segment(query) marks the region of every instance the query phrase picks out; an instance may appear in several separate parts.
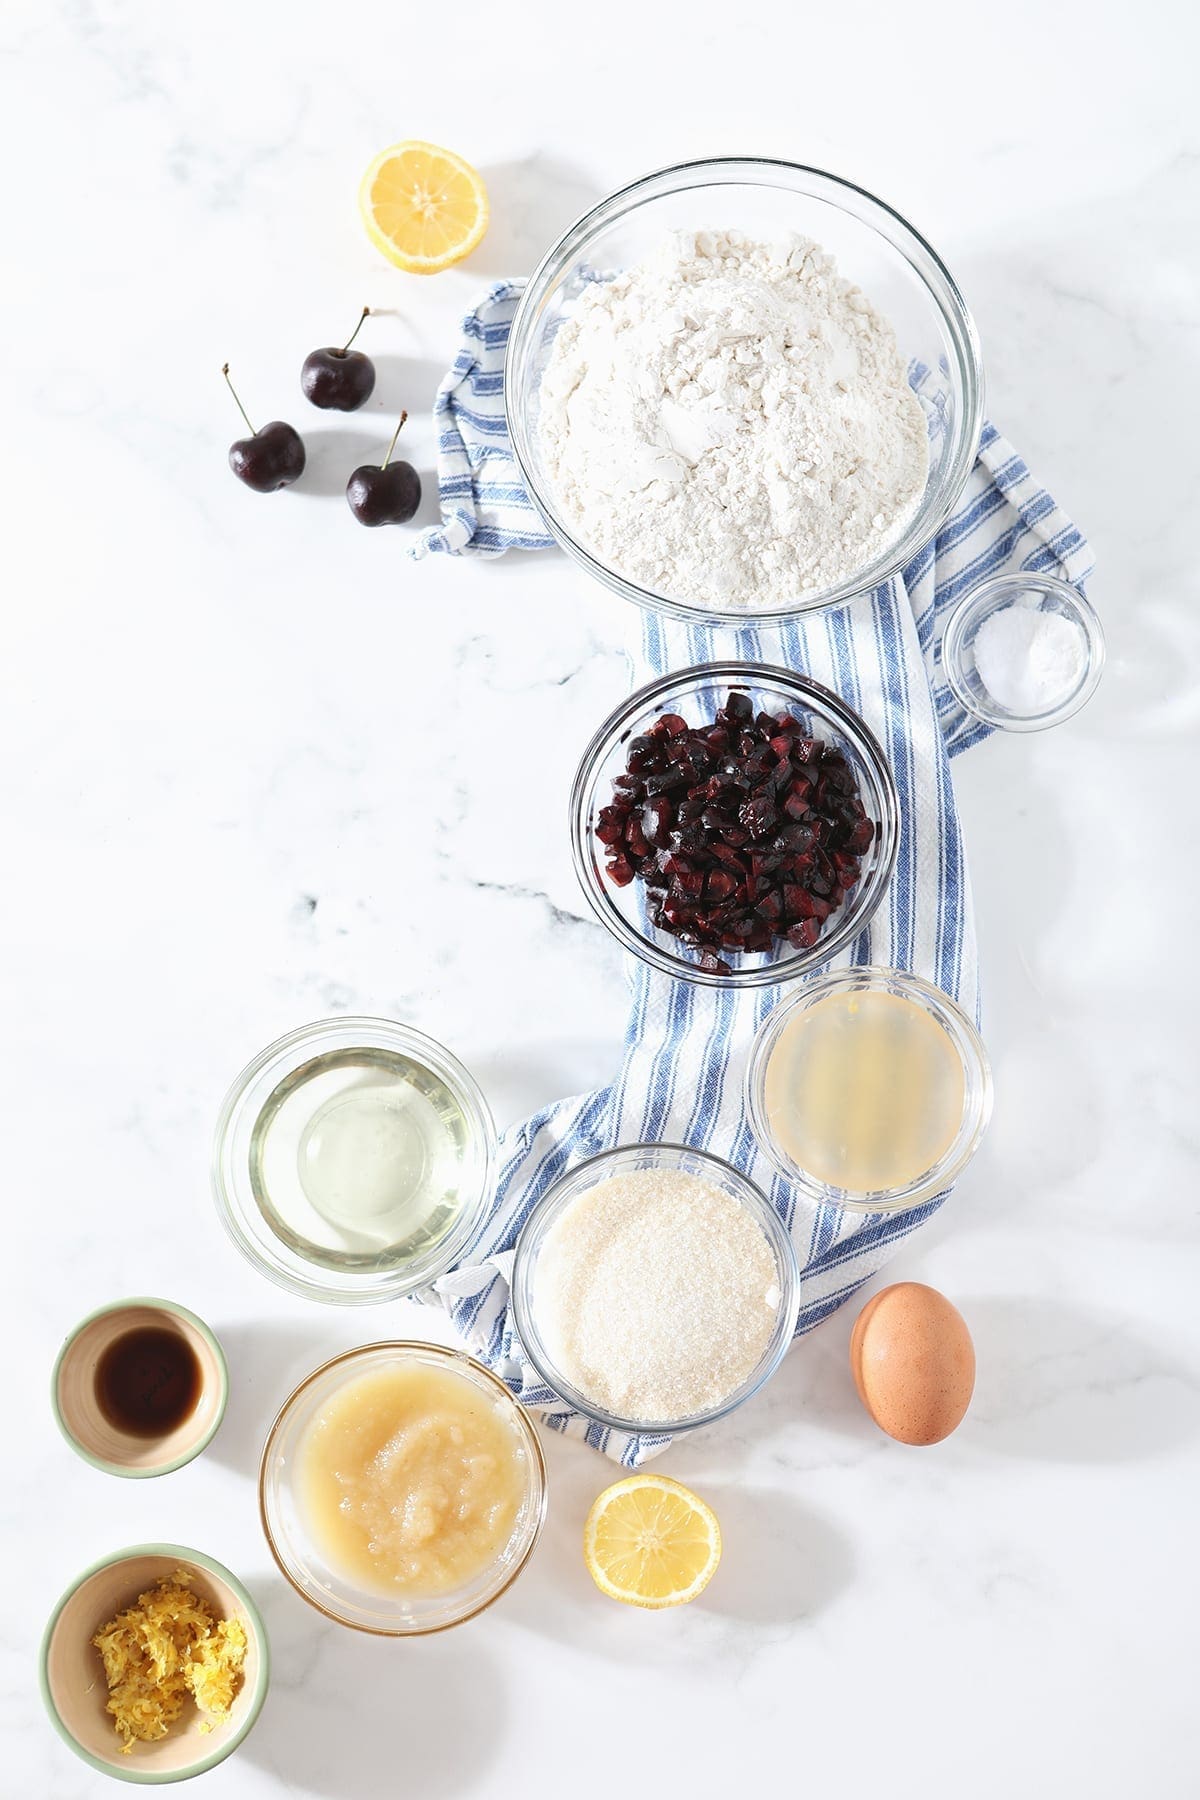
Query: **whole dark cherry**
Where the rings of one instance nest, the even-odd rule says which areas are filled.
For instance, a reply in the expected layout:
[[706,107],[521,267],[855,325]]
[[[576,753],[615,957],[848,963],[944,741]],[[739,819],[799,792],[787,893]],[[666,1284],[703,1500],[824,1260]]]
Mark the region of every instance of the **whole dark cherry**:
[[235,441],[229,448],[229,465],[239,480],[256,492],[271,492],[290,485],[303,473],[307,455],[299,433],[287,422],[276,420],[256,430],[251,424],[230,379],[227,362],[221,370],[250,435]]
[[382,465],[362,465],[353,472],[347,486],[347,500],[353,514],[361,524],[372,527],[394,522],[404,523],[412,518],[421,502],[421,484],[418,471],[406,461],[390,462],[399,434],[407,418],[407,411],[402,413]]
[[349,340],[340,348],[327,347],[314,350],[306,358],[301,369],[301,387],[308,400],[317,407],[347,412],[359,409],[373,393],[376,377],[375,364],[361,351],[352,350],[351,346],[370,310],[366,305]]

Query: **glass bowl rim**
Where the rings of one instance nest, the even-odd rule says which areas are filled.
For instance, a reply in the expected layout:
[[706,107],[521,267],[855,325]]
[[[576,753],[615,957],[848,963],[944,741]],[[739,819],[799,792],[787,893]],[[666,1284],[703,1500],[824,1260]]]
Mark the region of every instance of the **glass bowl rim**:
[[[299,1597],[333,1623],[371,1636],[402,1638],[436,1635],[477,1617],[510,1589],[527,1564],[541,1536],[548,1509],[548,1474],[544,1451],[531,1413],[500,1377],[477,1358],[461,1348],[418,1339],[385,1339],[347,1349],[325,1360],[298,1383],[281,1404],[267,1432],[259,1462],[257,1482],[259,1521],[268,1547],[279,1570]],[[528,1451],[526,1501],[532,1499],[537,1510],[526,1544],[502,1583],[468,1610],[440,1623],[407,1627],[379,1626],[352,1620],[326,1607],[298,1582],[288,1566],[271,1526],[266,1492],[272,1454],[287,1417],[312,1385],[334,1368],[386,1352],[414,1352],[470,1370],[469,1377],[494,1390],[514,1409],[514,1416]]]
[[[522,1352],[543,1383],[577,1412],[608,1429],[638,1436],[679,1435],[719,1421],[756,1395],[778,1369],[794,1339],[801,1300],[802,1273],[789,1230],[772,1202],[749,1176],[715,1152],[679,1142],[662,1140],[651,1143],[619,1145],[588,1157],[560,1175],[542,1195],[523,1224],[515,1246],[510,1293],[514,1331]],[[595,1180],[578,1180],[626,1158],[643,1157],[666,1151],[664,1166],[679,1166],[670,1159],[686,1156],[715,1167],[740,1190],[736,1198],[760,1227],[770,1246],[780,1278],[781,1296],[778,1321],[763,1359],[739,1389],[712,1408],[672,1421],[631,1420],[606,1411],[556,1371],[534,1322],[529,1264],[535,1231],[541,1236],[564,1205],[597,1184]]]
[[[656,971],[705,987],[747,989],[777,985],[815,971],[841,952],[870,922],[886,894],[894,872],[900,837],[899,794],[890,762],[874,732],[846,701],[822,683],[778,665],[723,659],[666,672],[628,695],[595,729],[580,758],[569,794],[569,827],[576,877],[594,914],[623,946]],[[858,885],[833,928],[805,952],[724,975],[704,969],[655,945],[624,918],[595,869],[587,818],[589,798],[602,765],[634,718],[660,698],[688,685],[724,683],[790,692],[798,705],[816,702],[812,710],[826,713],[870,769],[882,796],[882,818],[873,821],[885,848],[871,875]]]
[[[809,1204],[827,1205],[849,1213],[903,1213],[945,1192],[971,1161],[991,1120],[994,1090],[990,1059],[979,1031],[957,1001],[936,984],[909,971],[868,964],[826,971],[779,1001],[758,1025],[748,1053],[743,1084],[744,1106],[757,1144],[772,1166]],[[765,1076],[770,1054],[792,1014],[840,989],[855,988],[898,991],[921,1002],[937,1019],[958,1050],[964,1073],[964,1117],[955,1139],[941,1159],[915,1180],[898,1187],[864,1194],[823,1183],[787,1156],[771,1134],[765,1111]]]
[[[956,605],[945,627],[942,642],[942,661],[947,680],[956,700],[970,716],[1000,731],[1023,733],[1045,730],[1074,716],[1090,700],[1098,687],[1106,660],[1105,634],[1098,612],[1077,585],[1048,572],[1025,570],[1001,573],[978,584]],[[1001,595],[1031,590],[1056,599],[1075,617],[1085,637],[1087,660],[1082,678],[1073,692],[1055,706],[1037,714],[1015,714],[998,705],[992,708],[972,693],[961,672],[966,633],[1002,602]]]
[[[488,1103],[476,1079],[452,1051],[416,1026],[372,1015],[332,1015],[293,1029],[268,1044],[246,1064],[225,1092],[214,1127],[210,1167],[211,1185],[218,1215],[230,1239],[250,1264],[278,1286],[306,1298],[342,1305],[376,1304],[403,1297],[445,1272],[466,1254],[483,1221],[493,1186],[499,1151],[498,1135]],[[269,1248],[278,1242],[264,1220],[262,1238],[249,1228],[236,1201],[240,1173],[224,1166],[247,1093],[263,1071],[301,1045],[316,1046],[326,1038],[345,1040],[348,1047],[402,1048],[411,1052],[451,1087],[463,1111],[480,1164],[478,1191],[428,1263],[413,1277],[406,1271],[381,1276],[371,1273],[345,1287],[319,1277],[314,1263],[312,1277],[273,1259]]]
[[[536,512],[558,544],[608,590],[646,609],[693,624],[755,628],[782,623],[825,608],[839,606],[892,579],[941,530],[959,498],[976,460],[984,421],[984,374],[979,334],[960,288],[936,250],[903,214],[863,186],[828,170],[778,157],[722,156],[664,165],[641,176],[597,202],[570,225],[537,263],[516,303],[505,351],[504,394],[506,424],[517,470]],[[570,256],[576,254],[599,229],[627,215],[645,198],[661,197],[647,191],[672,178],[682,178],[672,192],[705,186],[702,176],[712,174],[712,186],[734,185],[739,177],[750,186],[783,187],[787,184],[768,179],[773,171],[826,184],[886,216],[929,265],[932,278],[899,246],[887,240],[919,278],[944,321],[954,354],[963,405],[963,413],[941,502],[925,519],[917,542],[911,529],[924,512],[920,507],[892,548],[877,563],[841,583],[783,608],[746,610],[687,604],[643,587],[597,558],[558,517],[548,496],[539,489],[512,378],[543,289]]]

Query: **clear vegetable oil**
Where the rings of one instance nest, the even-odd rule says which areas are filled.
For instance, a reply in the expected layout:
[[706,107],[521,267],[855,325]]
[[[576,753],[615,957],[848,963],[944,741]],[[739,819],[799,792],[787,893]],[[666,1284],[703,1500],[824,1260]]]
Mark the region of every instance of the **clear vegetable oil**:
[[332,1269],[378,1270],[401,1266],[431,1251],[452,1229],[461,1207],[461,1178],[469,1144],[468,1122],[455,1095],[433,1071],[399,1052],[364,1046],[330,1051],[293,1070],[269,1096],[255,1123],[248,1155],[253,1196],[272,1230],[308,1260]]
[[801,1168],[826,1185],[858,1194],[892,1190],[914,1183],[935,1166],[952,1146],[964,1118],[965,1082],[960,1053],[943,1025],[918,1003],[892,992],[832,993],[797,1012],[782,1031],[767,1061],[764,1086],[765,1107],[771,1132],[783,1151]]

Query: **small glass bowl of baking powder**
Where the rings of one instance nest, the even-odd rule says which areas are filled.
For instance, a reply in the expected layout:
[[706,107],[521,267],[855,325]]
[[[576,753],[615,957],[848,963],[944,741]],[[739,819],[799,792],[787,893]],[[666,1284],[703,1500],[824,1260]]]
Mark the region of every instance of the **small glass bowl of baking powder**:
[[[657,171],[616,192],[578,220],[548,252],[529,280],[512,323],[506,355],[505,404],[511,442],[524,485],[553,536],[595,579],[634,604],[690,622],[767,624],[847,601],[889,579],[932,540],[957,502],[975,460],[983,413],[983,369],[977,333],[961,292],[937,253],[900,214],[867,191],[828,172],[780,160],[732,157],[697,161]],[[793,236],[812,240],[835,258],[839,275],[856,285],[891,326],[926,421],[930,460],[924,490],[911,514],[856,569],[820,589],[799,591],[785,604],[734,604],[714,591],[700,599],[666,591],[626,575],[582,536],[552,477],[542,416],[542,390],[556,335],[596,280],[639,266],[675,233],[705,233],[717,229],[774,244]]]
[[1064,722],[1083,707],[1099,685],[1105,661],[1105,637],[1097,613],[1076,587],[1048,574],[1024,571],[987,580],[970,592],[953,613],[945,629],[942,646],[943,668],[952,691],[969,714],[992,727],[1011,732],[1035,732]]
[[[554,1184],[533,1209],[517,1241],[511,1287],[514,1325],[526,1358],[551,1392],[602,1427],[643,1435],[676,1435],[719,1420],[753,1396],[777,1369],[794,1337],[800,1302],[800,1275],[795,1249],[778,1211],[746,1176],[718,1156],[680,1144],[658,1143],[612,1149],[579,1164]],[[620,1411],[596,1398],[596,1389],[628,1397]]]

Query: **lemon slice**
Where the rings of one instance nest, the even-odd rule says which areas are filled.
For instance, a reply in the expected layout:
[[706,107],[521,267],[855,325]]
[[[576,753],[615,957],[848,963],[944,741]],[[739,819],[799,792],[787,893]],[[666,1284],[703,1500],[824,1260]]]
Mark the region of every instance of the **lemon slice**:
[[590,1574],[600,1590],[616,1600],[646,1608],[664,1608],[690,1602],[706,1587],[722,1556],[719,1523],[710,1508],[684,1485],[661,1475],[635,1475],[608,1487],[593,1504],[584,1528],[584,1556]]
[[408,272],[433,273],[455,265],[479,244],[488,226],[489,210],[486,189],[478,172],[454,153],[417,139],[391,145],[376,157],[363,177],[359,198],[363,221],[370,239],[388,260]]

